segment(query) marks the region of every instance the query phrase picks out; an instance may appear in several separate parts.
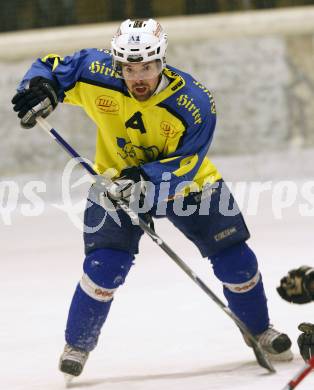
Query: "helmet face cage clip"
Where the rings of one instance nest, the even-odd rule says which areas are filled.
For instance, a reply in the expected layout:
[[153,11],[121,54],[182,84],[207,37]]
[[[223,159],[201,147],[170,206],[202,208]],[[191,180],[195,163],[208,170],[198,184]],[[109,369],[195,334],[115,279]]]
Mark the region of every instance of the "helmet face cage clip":
[[111,44],[113,67],[120,77],[125,78],[122,73],[122,68],[125,64],[140,63],[149,63],[158,60],[156,63],[160,67],[159,74],[166,65],[165,57],[167,45],[167,36],[159,23],[152,19],[144,20],[133,20],[128,19],[121,24],[116,34],[112,39]]

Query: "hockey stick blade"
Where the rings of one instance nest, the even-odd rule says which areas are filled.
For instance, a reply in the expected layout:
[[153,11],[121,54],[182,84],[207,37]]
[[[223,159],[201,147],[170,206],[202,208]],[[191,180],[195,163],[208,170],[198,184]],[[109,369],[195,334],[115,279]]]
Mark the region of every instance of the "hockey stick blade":
[[254,354],[259,365],[264,368],[268,370],[272,373],[275,373],[276,371],[274,368],[267,355],[265,354],[260,345],[252,346]]
[[244,323],[240,320],[234,314],[229,308],[225,307],[224,311],[231,317],[238,327],[244,338],[251,346],[253,350],[257,363],[262,367],[266,369],[271,373],[275,373],[276,371],[267,354],[262,348],[256,337],[252,335],[252,334],[247,328]]

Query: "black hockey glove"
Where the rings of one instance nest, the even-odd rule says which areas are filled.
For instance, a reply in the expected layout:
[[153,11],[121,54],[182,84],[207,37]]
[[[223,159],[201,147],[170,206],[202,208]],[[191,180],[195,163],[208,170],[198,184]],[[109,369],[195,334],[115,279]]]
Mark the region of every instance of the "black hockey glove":
[[30,80],[29,88],[21,92],[17,92],[12,101],[14,111],[18,112],[18,116],[21,120],[20,123],[23,128],[29,129],[35,126],[37,117],[46,117],[54,110],[58,103],[57,90],[57,85],[53,81],[40,77],[36,77]]
[[132,195],[139,200],[139,205],[141,205],[145,194],[145,180],[139,168],[134,166],[133,167],[129,167],[122,170],[119,178],[113,181],[113,182],[108,189],[108,193],[110,197],[114,200],[118,200],[123,199],[130,203],[131,194]]
[[277,291],[282,298],[289,302],[300,304],[311,302],[314,298],[314,269],[307,266],[303,266],[299,268],[289,271],[288,275],[281,279],[279,288],[277,286]]
[[110,212],[114,212],[120,208],[115,201],[123,199],[129,204],[131,200],[131,204],[135,213],[140,212],[142,217],[152,230],[154,230],[154,225],[152,217],[149,212],[144,212],[136,208],[142,209],[145,201],[146,187],[146,181],[149,181],[148,177],[141,172],[140,167],[133,166],[121,170],[120,177],[113,181],[105,193],[101,183],[99,184],[96,182],[93,186],[92,196],[94,197],[93,201],[99,204]]
[[301,323],[298,327],[298,329],[302,332],[304,332],[299,335],[297,342],[299,347],[300,353],[305,361],[308,361],[313,355],[314,357],[314,324],[306,323]]

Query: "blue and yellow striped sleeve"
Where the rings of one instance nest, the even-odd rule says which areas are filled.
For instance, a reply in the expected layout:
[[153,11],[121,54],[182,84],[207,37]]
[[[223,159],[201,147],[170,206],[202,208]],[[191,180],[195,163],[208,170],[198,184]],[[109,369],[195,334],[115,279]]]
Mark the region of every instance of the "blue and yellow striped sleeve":
[[80,76],[83,63],[89,51],[84,49],[76,53],[72,56],[67,56],[63,58],[57,54],[50,54],[42,58],[37,59],[26,73],[18,87],[19,91],[26,89],[28,84],[31,79],[39,76],[54,81],[58,87],[58,97],[61,102],[64,98],[64,92],[72,87],[76,83]]

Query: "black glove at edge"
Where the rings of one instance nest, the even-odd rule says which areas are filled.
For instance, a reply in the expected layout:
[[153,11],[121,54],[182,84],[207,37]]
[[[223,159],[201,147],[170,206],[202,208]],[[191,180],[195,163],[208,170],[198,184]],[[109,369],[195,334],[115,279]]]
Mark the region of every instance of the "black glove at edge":
[[30,80],[29,88],[23,91],[16,93],[12,100],[13,108],[15,112],[18,112],[18,116],[21,120],[20,123],[22,127],[28,129],[34,127],[36,123],[36,118],[39,116],[45,118],[54,110],[58,103],[58,91],[57,84],[53,81],[39,76]]
[[314,289],[310,286],[314,281],[314,269],[307,266],[303,266],[299,268],[289,271],[288,275],[280,280],[280,285],[277,289],[277,291],[281,297],[285,300],[289,302],[300,304],[311,302],[314,298]]
[[313,356],[314,356],[314,324],[306,323],[301,323],[298,327],[298,329],[302,332],[304,332],[299,335],[297,342],[299,347],[300,353],[304,360],[307,361]]

